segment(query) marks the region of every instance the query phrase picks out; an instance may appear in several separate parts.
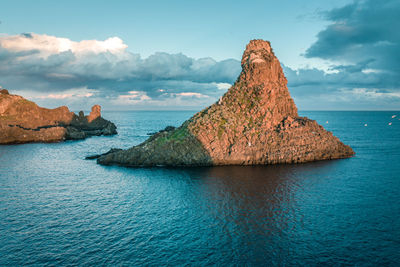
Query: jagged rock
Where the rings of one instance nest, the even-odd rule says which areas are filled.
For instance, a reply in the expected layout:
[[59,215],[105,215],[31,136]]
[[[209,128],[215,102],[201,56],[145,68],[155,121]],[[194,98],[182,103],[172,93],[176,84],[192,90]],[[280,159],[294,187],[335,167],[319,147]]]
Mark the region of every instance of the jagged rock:
[[198,113],[175,130],[157,133],[141,144],[126,150],[117,151],[100,156],[96,162],[106,165],[143,166],[174,166],[227,165],[243,165],[289,163],[296,163],[319,160],[345,158],[354,155],[353,150],[314,121],[304,117],[299,117],[294,102],[289,93],[286,80],[279,61],[275,56],[268,41],[258,40],[252,40],[247,46],[241,61],[242,70],[236,82],[218,102]]
[[76,128],[72,126],[68,126],[66,127],[65,138],[67,140],[76,140],[85,139],[87,135],[86,134],[85,132]]
[[54,109],[48,109],[40,107],[33,102],[27,100],[20,96],[10,94],[4,89],[0,91],[0,144],[24,143],[31,142],[54,142],[71,139],[71,140],[82,139],[94,135],[109,135],[116,134],[116,127],[113,123],[102,118],[100,112],[100,106],[96,105],[92,109],[91,115],[87,116],[81,111],[78,116],[72,112],[65,106]]

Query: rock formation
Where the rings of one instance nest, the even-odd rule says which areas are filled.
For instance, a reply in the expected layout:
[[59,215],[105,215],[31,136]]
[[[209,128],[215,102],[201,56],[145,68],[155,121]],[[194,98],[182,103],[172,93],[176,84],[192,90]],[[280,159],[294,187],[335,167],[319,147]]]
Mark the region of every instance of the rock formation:
[[27,100],[20,96],[9,94],[7,90],[3,89],[0,92],[0,144],[26,143],[29,142],[55,142],[70,139],[83,139],[89,136],[96,135],[109,135],[116,134],[116,126],[111,122],[106,120],[101,117],[100,106],[97,105],[93,106],[92,111],[89,116],[84,116],[83,111],[79,112],[79,116],[69,111],[67,107],[63,106],[55,109],[48,109],[40,107],[33,102]]
[[354,155],[353,150],[314,121],[304,117],[299,117],[294,102],[289,93],[286,80],[279,61],[275,56],[268,41],[258,40],[252,40],[247,46],[241,61],[242,71],[234,84],[218,102],[196,114],[178,128],[167,131],[161,131],[142,143],[127,150],[118,150],[98,157],[98,163],[106,165],[143,166],[197,166],[220,165],[243,165],[289,163],[296,163],[320,160],[344,158]]

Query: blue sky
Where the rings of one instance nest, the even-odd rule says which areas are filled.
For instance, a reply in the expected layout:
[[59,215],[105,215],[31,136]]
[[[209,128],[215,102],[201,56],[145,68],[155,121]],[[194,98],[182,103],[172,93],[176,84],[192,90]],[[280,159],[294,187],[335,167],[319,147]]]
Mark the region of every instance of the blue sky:
[[263,39],[271,41],[274,50],[281,62],[289,82],[289,89],[299,108],[304,110],[319,109],[349,110],[354,109],[400,109],[399,54],[399,23],[400,1],[300,1],[296,0],[268,1],[161,1],[3,1],[0,13],[0,85],[48,107],[67,105],[73,108],[98,102],[106,109],[199,109],[219,98],[234,81],[240,70],[239,60],[246,44],[250,39]]

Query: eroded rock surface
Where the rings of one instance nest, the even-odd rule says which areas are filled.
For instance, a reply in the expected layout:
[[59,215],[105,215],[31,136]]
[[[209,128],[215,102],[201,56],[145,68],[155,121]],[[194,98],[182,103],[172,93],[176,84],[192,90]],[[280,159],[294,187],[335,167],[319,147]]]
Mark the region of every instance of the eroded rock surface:
[[252,40],[247,46],[241,61],[242,70],[236,82],[218,102],[198,113],[178,128],[168,131],[162,131],[152,136],[144,143],[126,150],[117,151],[98,157],[98,163],[107,165],[114,164],[128,166],[198,166],[221,165],[243,165],[289,163],[296,163],[319,160],[345,158],[354,155],[353,150],[314,121],[304,117],[299,117],[293,100],[290,96],[287,86],[287,81],[284,75],[279,61],[275,56],[268,41],[258,40]]
[[0,91],[0,144],[24,143],[31,142],[55,142],[70,139],[83,139],[89,136],[96,135],[109,135],[116,134],[116,126],[111,122],[102,118],[100,113],[101,109],[99,105],[93,106],[90,116],[85,116],[81,111],[78,116],[72,112],[65,106],[54,109],[48,109],[40,107],[33,102],[27,100],[20,96],[10,94],[4,89]]

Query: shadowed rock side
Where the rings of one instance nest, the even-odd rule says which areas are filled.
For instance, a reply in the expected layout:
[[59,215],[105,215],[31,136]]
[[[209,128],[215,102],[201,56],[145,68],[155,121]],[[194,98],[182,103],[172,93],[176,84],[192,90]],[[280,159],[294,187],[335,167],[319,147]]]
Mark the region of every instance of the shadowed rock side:
[[307,118],[298,116],[297,109],[287,89],[287,81],[283,73],[280,63],[274,54],[268,41],[258,40],[252,40],[247,46],[241,61],[242,70],[236,82],[218,102],[196,114],[179,128],[168,132],[164,131],[154,135],[143,143],[130,149],[109,153],[98,158],[98,163],[107,165],[112,164],[131,166],[148,166],[165,165],[169,166],[214,165],[244,165],[290,163],[296,163],[319,160],[345,158],[354,155],[353,150],[314,121]]
[[166,130],[163,130],[155,134],[141,144],[133,147],[127,150],[122,150],[110,153],[110,151],[100,156],[97,161],[102,164],[107,165],[112,165],[112,164],[135,167],[136,166],[148,167],[155,166],[211,166],[213,163],[211,158],[198,140],[188,129],[187,122],[180,127],[170,131]]
[[100,112],[101,108],[97,105],[92,107],[92,111],[89,116],[84,116],[82,110],[78,116],[72,112],[65,106],[54,109],[48,109],[40,107],[33,102],[27,100],[20,96],[10,94],[4,89],[0,91],[0,144],[26,143],[31,142],[56,142],[71,139],[83,139],[89,136],[98,135],[109,135],[116,134],[116,127],[113,123],[102,118]]

